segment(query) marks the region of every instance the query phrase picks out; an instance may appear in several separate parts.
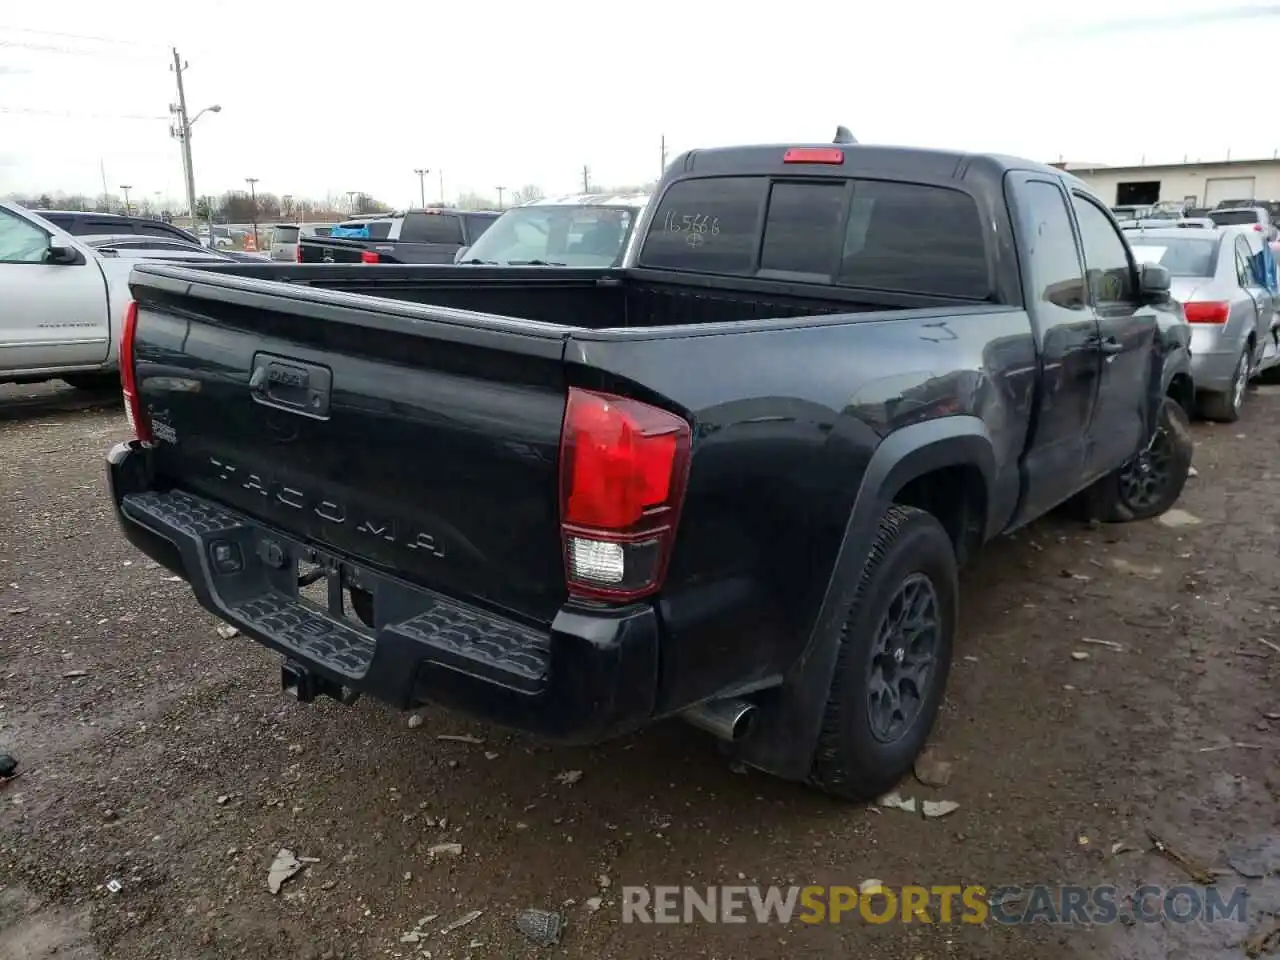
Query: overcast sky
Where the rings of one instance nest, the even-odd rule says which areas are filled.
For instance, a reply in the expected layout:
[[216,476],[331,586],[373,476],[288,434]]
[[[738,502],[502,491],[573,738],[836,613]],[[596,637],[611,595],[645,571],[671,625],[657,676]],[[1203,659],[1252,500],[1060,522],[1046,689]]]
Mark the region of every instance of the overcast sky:
[[495,2],[486,4],[412,0],[307,4],[299,0],[57,1],[0,4],[0,193],[62,190],[95,194],[129,183],[135,197],[183,196],[180,150],[168,134],[168,107],[176,97],[168,47],[175,44],[188,62],[187,97],[191,113],[216,102],[223,110],[200,118],[193,139],[197,193],[214,195],[258,176],[260,189],[319,198],[356,189],[398,206],[418,201],[417,167],[431,167],[426,199],[439,199],[441,169],[446,197],[535,183],[550,193],[577,189],[588,164],[593,184],[612,187],[656,178],[663,134],[671,151],[738,142],[827,141],[842,122],[864,141],[998,151],[1040,159],[1122,163],[1272,156],[1280,146],[1280,130],[1264,120],[1273,112],[1270,52],[1280,47],[1280,4],[1203,0],[1080,0],[1042,6],[999,0],[823,1],[796,6],[705,0]]

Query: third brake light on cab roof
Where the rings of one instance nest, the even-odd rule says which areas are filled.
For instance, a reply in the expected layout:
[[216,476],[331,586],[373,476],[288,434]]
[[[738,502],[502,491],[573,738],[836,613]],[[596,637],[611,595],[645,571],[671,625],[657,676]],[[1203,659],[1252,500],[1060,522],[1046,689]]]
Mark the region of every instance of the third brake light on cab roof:
[[799,163],[839,165],[844,164],[844,150],[832,148],[813,148],[795,147],[787,150],[784,155],[784,163]]

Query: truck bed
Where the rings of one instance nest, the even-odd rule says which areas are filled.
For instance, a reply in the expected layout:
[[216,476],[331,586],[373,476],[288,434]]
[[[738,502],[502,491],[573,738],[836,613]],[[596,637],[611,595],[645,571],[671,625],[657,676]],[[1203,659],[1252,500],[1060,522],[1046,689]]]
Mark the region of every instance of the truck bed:
[[627,328],[719,323],[889,310],[973,306],[972,302],[937,297],[855,290],[836,296],[815,297],[809,285],[743,280],[733,284],[721,277],[701,279],[656,271],[553,268],[470,267],[407,265],[351,266],[262,263],[217,265],[202,273],[218,276],[225,289],[266,290],[279,296],[280,286],[263,287],[247,281],[275,281],[313,290],[365,295],[403,303],[445,307],[580,329]]

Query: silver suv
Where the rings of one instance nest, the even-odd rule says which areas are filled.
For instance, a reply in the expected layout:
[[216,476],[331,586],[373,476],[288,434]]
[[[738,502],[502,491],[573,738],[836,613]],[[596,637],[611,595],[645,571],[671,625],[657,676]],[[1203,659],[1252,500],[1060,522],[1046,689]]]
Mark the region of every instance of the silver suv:
[[333,225],[300,225],[280,224],[273,228],[270,245],[270,259],[277,261],[299,262],[298,245],[300,236],[329,236]]

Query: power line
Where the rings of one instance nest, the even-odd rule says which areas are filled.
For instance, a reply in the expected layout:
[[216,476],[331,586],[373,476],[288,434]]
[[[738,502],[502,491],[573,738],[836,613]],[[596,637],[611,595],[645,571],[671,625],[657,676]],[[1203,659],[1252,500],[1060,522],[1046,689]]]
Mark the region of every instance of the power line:
[[0,107],[0,113],[55,117],[73,119],[131,120],[155,121],[160,120],[168,120],[168,116],[160,115],[116,114],[102,114],[82,113],[66,111],[54,111],[24,108]]
[[164,45],[144,42],[70,33],[23,28],[0,25],[0,31],[19,33],[105,43],[129,46],[158,48]]
[[121,60],[131,56],[123,51],[86,50],[48,44],[36,44],[18,41],[0,40],[0,47],[53,53],[91,58]]

